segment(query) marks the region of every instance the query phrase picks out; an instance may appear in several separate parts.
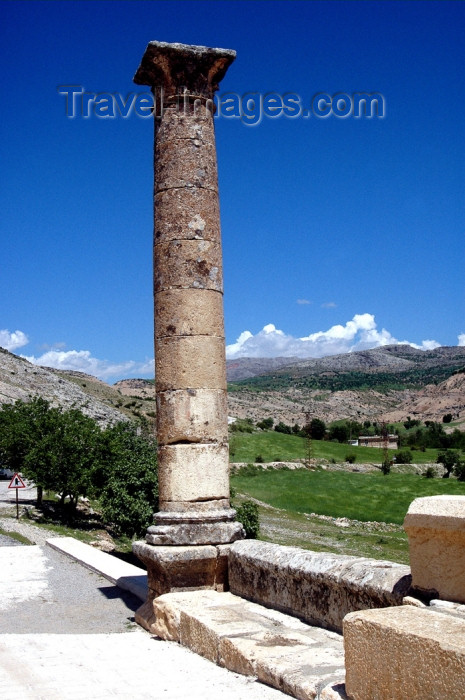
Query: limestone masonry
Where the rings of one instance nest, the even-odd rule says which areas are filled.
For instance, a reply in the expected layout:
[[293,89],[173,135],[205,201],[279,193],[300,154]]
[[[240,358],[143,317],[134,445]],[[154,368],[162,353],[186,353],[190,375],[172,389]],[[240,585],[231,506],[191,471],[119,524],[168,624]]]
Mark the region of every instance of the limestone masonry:
[[149,84],[155,97],[154,278],[156,385],[159,485],[159,511],[155,516],[155,525],[149,528],[146,540],[151,545],[205,545],[227,543],[242,537],[242,530],[229,503],[229,469],[222,266],[216,155],[212,97],[228,67],[235,57],[234,51],[151,41],[148,46],[134,79],[137,84]]

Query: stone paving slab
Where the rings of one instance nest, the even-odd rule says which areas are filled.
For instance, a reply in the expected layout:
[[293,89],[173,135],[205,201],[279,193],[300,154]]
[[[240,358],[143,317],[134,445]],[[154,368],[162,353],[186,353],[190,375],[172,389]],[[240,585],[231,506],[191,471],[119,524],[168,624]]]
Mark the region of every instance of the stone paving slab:
[[157,620],[151,630],[162,638],[177,641],[204,657],[231,670],[254,677],[263,682],[301,700],[336,699],[344,699],[344,657],[342,636],[337,633],[307,625],[296,618],[252,603],[231,594],[207,590],[164,594],[153,602]]
[[133,612],[140,604],[140,600],[52,548],[44,546],[0,547],[0,700],[68,700],[124,698],[174,699],[197,698],[204,700],[276,700],[283,697],[280,692],[256,682],[256,678],[247,678],[218,667],[177,644],[166,642],[152,636],[133,623]]
[[0,699],[5,700],[133,700],[137,698],[152,700],[183,700],[187,698],[209,700],[284,700],[282,693],[256,682],[256,678],[247,678],[218,667],[176,644],[161,641],[139,629],[127,634],[63,635],[39,634],[32,635],[16,634],[0,635]]
[[94,572],[99,574],[120,588],[130,592],[142,601],[146,600],[148,595],[147,574],[140,568],[119,559],[71,537],[61,537],[46,540],[46,545],[68,556]]

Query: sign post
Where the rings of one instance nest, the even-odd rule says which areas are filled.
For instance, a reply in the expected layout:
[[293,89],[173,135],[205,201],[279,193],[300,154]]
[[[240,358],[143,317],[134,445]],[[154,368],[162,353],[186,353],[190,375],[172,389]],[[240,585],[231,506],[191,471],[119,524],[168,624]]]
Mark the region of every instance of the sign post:
[[8,487],[8,489],[16,489],[16,519],[19,519],[19,501],[18,490],[26,487],[26,486],[20,475],[17,473],[15,473],[12,478]]

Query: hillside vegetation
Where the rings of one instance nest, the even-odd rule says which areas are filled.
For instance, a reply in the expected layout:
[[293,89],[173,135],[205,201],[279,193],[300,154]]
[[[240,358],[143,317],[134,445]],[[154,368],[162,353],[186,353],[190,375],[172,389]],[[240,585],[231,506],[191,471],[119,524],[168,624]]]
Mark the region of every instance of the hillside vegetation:
[[[257,391],[284,390],[290,387],[332,391],[359,390],[372,389],[381,392],[410,388],[418,389],[428,384],[436,384],[446,379],[455,372],[465,368],[465,348],[441,348],[430,351],[416,351],[418,354],[403,350],[396,350],[396,359],[406,353],[408,360],[391,363],[392,349],[376,350],[333,357],[316,360],[311,364],[307,361],[295,362],[289,367],[246,379],[231,382],[229,387],[232,392],[244,387]],[[387,359],[383,363],[383,355]],[[396,349],[403,346],[394,346]]]

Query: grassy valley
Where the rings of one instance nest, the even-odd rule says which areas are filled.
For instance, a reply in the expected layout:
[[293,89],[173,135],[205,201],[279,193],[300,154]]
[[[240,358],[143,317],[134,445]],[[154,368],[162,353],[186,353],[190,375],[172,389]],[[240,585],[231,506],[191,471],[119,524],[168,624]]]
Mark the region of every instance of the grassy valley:
[[[308,442],[305,438],[294,435],[289,435],[273,431],[250,432],[235,432],[230,434],[230,461],[235,462],[255,463],[260,456],[258,461],[270,462],[306,460],[309,456],[308,451]],[[383,457],[382,449],[370,447],[359,447],[323,440],[312,440],[312,452],[311,457],[318,460],[345,462],[348,455],[355,455],[354,463],[371,463],[380,464]],[[436,461],[438,449],[427,449],[423,451],[412,450],[413,463],[423,464]],[[396,450],[388,450],[391,459],[395,456]]]

